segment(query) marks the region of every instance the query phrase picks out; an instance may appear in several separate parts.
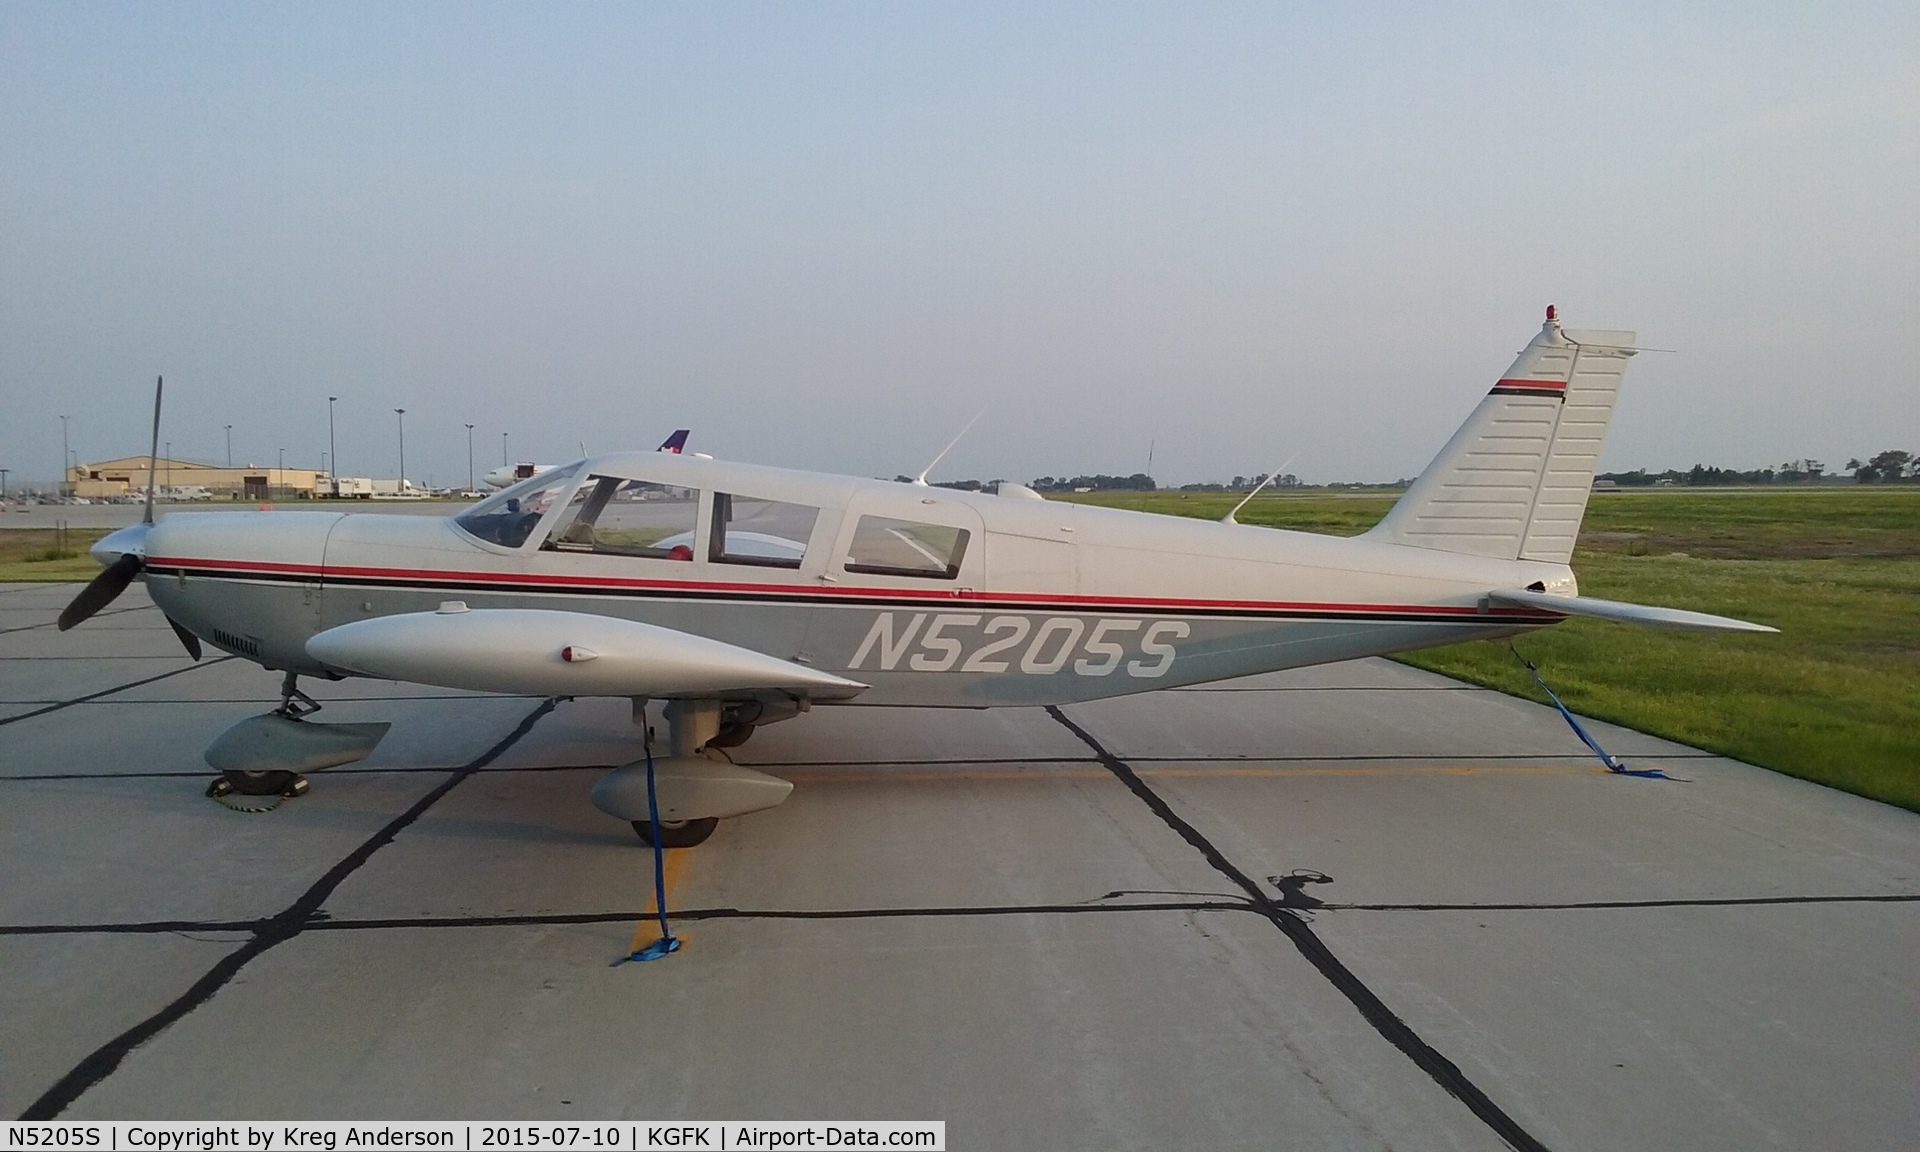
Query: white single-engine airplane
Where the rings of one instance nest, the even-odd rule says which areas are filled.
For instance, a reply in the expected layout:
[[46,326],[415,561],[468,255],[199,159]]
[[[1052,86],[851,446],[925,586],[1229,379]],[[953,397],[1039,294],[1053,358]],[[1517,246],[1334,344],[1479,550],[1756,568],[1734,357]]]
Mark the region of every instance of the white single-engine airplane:
[[785,470],[658,452],[599,455],[539,473],[448,519],[329,512],[177,513],[110,534],[92,552],[107,568],[61,616],[63,630],[93,614],[138,576],[196,657],[201,640],[285,675],[282,708],[229,729],[208,751],[220,791],[298,794],[302,772],[365,757],[387,726],[314,724],[296,678],[363,676],[506,694],[631,697],[641,724],[648,699],[664,700],[672,754],[655,761],[660,821],[649,821],[644,760],[613,769],[591,792],[596,805],[667,847],[699,844],[720,820],[781,803],[792,784],[729,762],[720,750],[817,704],[989,707],[1068,703],[1522,632],[1578,615],[1675,629],[1774,631],[1723,617],[1579,597],[1569,562],[1634,334],[1563,331],[1550,307],[1544,327],[1380,524],[1355,539]]

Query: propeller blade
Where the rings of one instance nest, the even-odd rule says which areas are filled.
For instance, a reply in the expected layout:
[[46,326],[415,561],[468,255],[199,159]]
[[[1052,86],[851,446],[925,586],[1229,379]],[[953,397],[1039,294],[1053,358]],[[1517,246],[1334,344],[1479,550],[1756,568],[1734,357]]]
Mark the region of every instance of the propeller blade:
[[197,662],[202,659],[202,647],[198,637],[168,616],[168,622],[192,659]]
[[58,619],[58,630],[65,632],[87,619],[109,604],[122,593],[144,566],[142,557],[130,553],[123,555],[93,579],[62,612]]
[[155,485],[157,465],[157,450],[159,446],[161,407],[163,378],[157,375],[152,434],[152,441],[149,459],[149,473],[143,522],[150,525],[154,522],[154,513]]

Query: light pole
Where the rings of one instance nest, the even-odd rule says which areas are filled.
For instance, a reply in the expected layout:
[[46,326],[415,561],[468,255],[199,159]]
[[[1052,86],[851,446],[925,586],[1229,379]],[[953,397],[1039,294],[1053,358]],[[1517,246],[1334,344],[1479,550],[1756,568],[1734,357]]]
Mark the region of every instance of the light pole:
[[399,466],[400,472],[397,493],[404,494],[406,487],[404,460],[404,408],[395,408],[398,420],[399,446]]
[[6,477],[10,469],[4,468],[0,468],[0,500],[3,500],[6,494]]
[[333,495],[338,497],[338,487],[337,478],[334,474],[337,469],[337,449],[335,439],[334,405],[338,398],[334,396],[328,396],[329,410],[329,452],[327,459],[331,462],[328,474],[332,481]]
[[285,449],[282,447],[278,449],[279,456],[275,479],[275,487],[284,491],[285,486],[284,469],[284,459]]
[[63,494],[66,490],[70,477],[68,462],[70,454],[68,435],[68,415],[62,415],[58,417],[62,424],[63,447],[62,458],[62,478],[61,487]]
[[468,445],[469,451],[469,479],[468,492],[474,491],[474,465],[473,430],[475,426],[471,423],[466,423]]
[[228,470],[232,470],[231,432],[232,425],[228,424],[224,426],[226,435],[226,462]]

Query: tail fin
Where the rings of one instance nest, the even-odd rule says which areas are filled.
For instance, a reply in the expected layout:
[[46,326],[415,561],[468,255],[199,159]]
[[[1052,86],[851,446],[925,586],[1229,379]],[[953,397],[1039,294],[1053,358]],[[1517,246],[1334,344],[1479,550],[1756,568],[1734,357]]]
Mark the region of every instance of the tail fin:
[[1542,329],[1420,477],[1368,536],[1424,548],[1504,559],[1524,559],[1563,563],[1570,559],[1626,363],[1633,354],[1634,333],[1617,331],[1563,332],[1551,305]]
[[691,432],[687,429],[680,429],[673,432],[659,447],[656,451],[677,454],[681,454]]

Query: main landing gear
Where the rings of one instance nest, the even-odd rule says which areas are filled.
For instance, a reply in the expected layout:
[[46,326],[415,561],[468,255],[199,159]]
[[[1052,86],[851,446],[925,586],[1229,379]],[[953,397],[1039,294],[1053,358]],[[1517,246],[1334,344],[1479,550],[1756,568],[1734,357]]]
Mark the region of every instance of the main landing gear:
[[[669,745],[675,757],[701,755],[718,759],[723,755],[706,749],[737,746],[751,734],[751,725],[734,725],[746,729],[744,734],[729,733],[720,709],[715,702],[694,702],[677,700],[667,703],[663,713],[669,727]],[[665,848],[691,848],[704,843],[718,827],[719,817],[664,819],[656,823],[639,818],[630,822],[643,844]],[[650,744],[653,730],[647,727],[643,701],[635,700],[635,721],[642,725]],[[722,735],[733,736],[729,743],[721,743]],[[656,776],[661,765],[656,763]]]
[[[721,749],[742,744],[757,724],[788,718],[802,709],[798,702],[775,708],[750,701],[742,704],[710,700],[668,700],[663,714],[669,729],[668,748],[652,748],[644,697],[633,701],[634,722],[648,732],[650,758],[623,764],[594,785],[592,801],[605,812],[629,822],[643,843],[667,849],[699,846],[713,834],[720,819],[775,806],[791,793],[792,783],[732,763]],[[651,805],[648,780],[650,766],[653,781]]]

